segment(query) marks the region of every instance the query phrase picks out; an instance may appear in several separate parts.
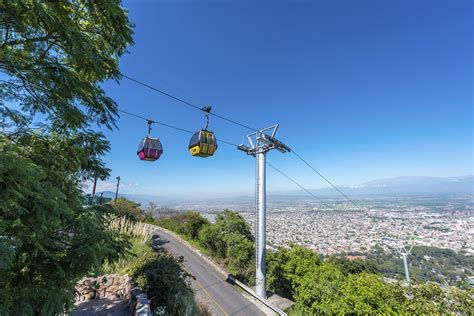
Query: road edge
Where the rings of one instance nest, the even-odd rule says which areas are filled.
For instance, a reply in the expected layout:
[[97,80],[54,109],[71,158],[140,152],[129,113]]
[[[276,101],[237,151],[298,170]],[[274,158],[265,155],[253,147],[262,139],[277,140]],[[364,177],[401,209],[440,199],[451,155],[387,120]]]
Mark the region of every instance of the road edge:
[[[196,254],[209,263],[210,266],[214,268],[214,270],[218,272],[225,280],[230,274],[226,271],[219,265],[210,258],[191,245],[190,243],[174,232],[162,227],[150,224],[146,224],[153,228],[159,230],[171,235],[175,238],[182,244]],[[276,313],[266,306],[250,295],[244,292],[238,290],[239,293],[261,310],[264,314],[271,316],[276,315]]]

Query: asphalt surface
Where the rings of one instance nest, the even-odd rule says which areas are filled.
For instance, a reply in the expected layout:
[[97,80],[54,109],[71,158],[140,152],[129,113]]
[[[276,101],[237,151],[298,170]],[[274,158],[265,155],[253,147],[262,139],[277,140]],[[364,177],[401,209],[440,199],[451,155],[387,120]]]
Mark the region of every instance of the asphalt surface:
[[213,314],[220,315],[243,315],[247,316],[260,315],[265,315],[261,310],[229,284],[221,274],[211,265],[207,261],[191,250],[185,245],[180,242],[173,236],[160,230],[156,230],[155,235],[159,235],[160,239],[163,243],[163,247],[176,256],[184,256],[183,264],[188,272],[195,277],[194,283],[196,291],[202,291],[207,295],[214,306],[213,310]]

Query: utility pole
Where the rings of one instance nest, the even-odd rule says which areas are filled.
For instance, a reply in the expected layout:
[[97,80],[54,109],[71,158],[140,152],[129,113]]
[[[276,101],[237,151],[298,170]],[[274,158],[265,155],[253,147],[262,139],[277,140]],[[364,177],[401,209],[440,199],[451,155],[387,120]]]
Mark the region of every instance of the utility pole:
[[95,175],[94,178],[93,186],[92,191],[92,196],[94,199],[96,192],[96,188],[97,182],[98,178],[97,180],[97,175]]
[[[290,148],[278,140],[274,137],[277,131],[279,125],[277,124],[247,135],[248,145],[240,144],[238,149],[256,158],[256,223],[255,227],[256,231],[255,237],[256,261],[256,294],[260,297],[264,299],[266,298],[266,235],[266,153],[274,148],[282,153],[291,152]],[[266,132],[272,133],[268,135]]]
[[116,177],[117,181],[116,191],[115,198],[115,202],[117,201],[119,188],[120,180],[120,176],[118,176]]

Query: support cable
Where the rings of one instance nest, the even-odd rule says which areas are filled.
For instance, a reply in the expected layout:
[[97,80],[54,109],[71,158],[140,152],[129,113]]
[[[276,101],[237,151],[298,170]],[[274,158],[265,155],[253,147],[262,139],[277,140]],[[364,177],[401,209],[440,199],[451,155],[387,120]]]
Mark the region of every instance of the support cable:
[[[126,75],[122,73],[121,75],[125,78],[136,83],[154,91],[162,94],[177,101],[196,109],[205,112],[204,108],[189,102],[185,100],[170,94],[164,91],[138,80]],[[240,123],[236,121],[215,113],[211,112],[208,114],[214,116],[231,123],[242,127],[250,130],[254,131],[258,130],[242,123]]]
[[293,150],[292,149],[292,153],[297,157],[309,167],[325,181],[329,184],[337,191],[357,208],[361,211],[365,211],[362,208],[351,199],[342,191],[335,185],[318,171],[313,167],[304,159],[297,153]]
[[334,209],[332,207],[317,196],[297,182],[287,175],[282,171],[267,161],[266,164],[268,165],[286,178],[295,184],[307,193],[329,208],[330,210],[334,211]]
[[[126,111],[118,109],[119,112],[138,118],[144,120],[148,122],[152,122],[153,124],[157,124],[163,126],[173,129],[190,134],[192,134],[195,132],[188,130],[184,129],[176,126],[164,123],[151,119],[147,118],[143,116],[139,115]],[[218,139],[216,140],[220,142],[231,146],[238,147],[238,145],[224,140]]]

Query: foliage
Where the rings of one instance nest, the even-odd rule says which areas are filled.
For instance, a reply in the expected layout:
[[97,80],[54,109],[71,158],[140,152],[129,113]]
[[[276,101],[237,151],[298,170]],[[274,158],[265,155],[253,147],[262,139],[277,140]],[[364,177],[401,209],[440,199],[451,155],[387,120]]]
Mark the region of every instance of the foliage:
[[474,287],[464,291],[456,288],[452,288],[452,289],[449,293],[448,300],[450,303],[449,309],[453,312],[458,315],[472,315],[474,310]]
[[198,241],[200,246],[204,248],[206,252],[226,265],[229,271],[242,281],[251,284],[254,282],[255,267],[254,240],[249,226],[242,217],[236,212],[225,210],[221,213],[217,214],[215,223],[211,224],[197,212],[187,212],[159,219],[156,224],[182,235],[192,242]]
[[398,284],[391,284],[384,281],[381,276],[366,272],[367,267],[374,267],[370,262],[367,266],[362,261],[353,266],[348,260],[337,260],[340,258],[329,258],[325,261],[321,261],[320,257],[309,249],[296,245],[290,245],[290,248],[280,248],[275,252],[268,252],[267,257],[267,285],[271,291],[294,300],[296,305],[290,313],[294,315],[329,315],[333,314],[356,315],[374,315],[401,314],[405,315],[444,314],[457,313],[462,315],[471,310],[474,298],[473,291],[461,291],[457,289],[444,290],[434,283],[416,284],[409,287],[405,287]]
[[139,208],[139,204],[125,198],[120,197],[113,201],[111,203],[112,208],[115,215],[119,217],[125,217],[133,221],[139,221],[143,218],[141,209]]
[[386,283],[380,276],[365,273],[353,274],[345,277],[340,289],[340,296],[336,303],[339,304],[339,311],[345,314],[378,314],[382,315],[391,314],[400,314],[403,310],[403,304],[406,299],[403,290],[400,286]]
[[110,216],[109,228],[117,231],[122,234],[126,235],[132,238],[139,238],[145,243],[149,241],[154,230],[153,226],[146,223],[133,221],[124,216],[119,218],[115,214]]
[[166,253],[154,253],[151,249],[149,242],[144,242],[142,238],[136,237],[132,239],[132,247],[126,256],[118,261],[104,264],[101,272],[112,274],[130,274],[152,302],[151,306],[153,310],[159,309],[165,311],[165,315],[194,315],[198,314],[193,292],[190,286],[189,276],[174,257]]
[[[466,278],[474,273],[474,256],[469,255],[462,251],[458,252],[448,249],[425,246],[414,246],[408,260],[411,277],[414,281],[421,282],[433,281],[442,284],[453,285],[467,289]],[[381,249],[375,248],[368,256],[369,260],[376,263],[378,271],[386,277],[404,279],[404,271],[402,259],[396,254],[392,253],[386,254]]]
[[[124,237],[113,231],[107,229],[110,208],[106,206],[87,208],[82,207],[79,175],[86,169],[84,165],[88,151],[87,147],[79,147],[74,135],[68,138],[55,135],[21,134],[14,141],[0,134],[0,237],[1,262],[0,271],[0,296],[8,303],[2,304],[0,314],[47,314],[60,313],[71,306],[72,294],[71,290],[75,280],[79,278],[95,267],[100,266],[105,259],[112,261],[118,259],[128,243]],[[72,153],[77,159],[69,159]]]
[[224,212],[220,213],[216,216],[216,222],[212,226],[204,227],[199,234],[199,240],[202,245],[209,249],[212,255],[224,259],[227,257],[228,249],[228,241],[232,234],[237,234],[242,236],[243,238],[253,242],[253,237],[250,228],[243,218],[236,212],[228,210],[224,210]]
[[228,271],[238,279],[244,281],[249,284],[255,283],[255,266],[254,243],[240,234],[236,233],[232,233],[226,237],[227,251],[226,255],[227,261],[226,260]]
[[321,264],[321,260],[318,255],[311,250],[295,244],[291,244],[289,249],[281,247],[275,252],[267,252],[267,284],[270,290],[285,297],[292,298],[295,293],[294,289],[300,284],[302,278],[309,274],[316,267]]
[[[388,283],[379,275],[374,274],[379,267],[374,259],[351,261],[343,258],[331,257],[323,261],[320,256],[311,250],[292,243],[288,248],[282,248],[267,253],[267,287],[275,293],[294,300],[296,304],[289,313],[293,315],[396,315],[449,314],[469,315],[472,311],[474,291],[462,291],[455,289],[444,290],[434,284],[415,284],[409,287]],[[254,281],[255,265],[253,238],[249,227],[238,213],[226,210],[216,216],[215,224],[201,225],[198,235],[199,243],[214,257],[226,265],[229,272],[236,275],[239,279],[250,284]],[[162,219],[157,223],[184,236],[193,241],[189,236],[184,234],[183,214]]]
[[248,225],[243,218],[236,212],[225,210],[216,216],[215,224],[205,226],[199,233],[199,241],[202,246],[209,250],[212,256],[222,260],[227,266],[229,271],[242,281],[250,285],[254,282],[255,268],[255,252],[253,236]]
[[352,260],[341,257],[331,256],[328,261],[336,265],[345,275],[354,274],[358,274],[364,272],[374,274],[378,274],[378,266],[376,261],[372,259],[358,259]]
[[[118,0],[91,1],[17,1],[5,0],[0,3],[0,207],[0,314],[24,315],[33,314],[44,315],[61,314],[71,307],[74,281],[101,265],[104,260],[115,261],[128,246],[127,239],[116,232],[107,229],[110,207],[83,208],[81,182],[96,177],[104,180],[110,174],[101,159],[110,146],[101,134],[87,129],[92,125],[115,126],[116,103],[106,96],[100,85],[105,80],[119,78],[118,58],[132,42],[132,30],[126,12],[122,9]],[[41,123],[32,124],[39,112]]]
[[116,112],[116,103],[106,96],[99,83],[105,80],[121,78],[118,68],[118,58],[126,51],[126,47],[132,43],[132,26],[128,20],[127,12],[121,7],[119,0],[88,1],[19,1],[5,0],[0,3],[0,28],[1,32],[0,59],[0,68],[9,78],[0,82],[0,107],[5,115],[12,117],[21,114],[6,106],[5,101],[18,103],[24,113],[43,113],[56,129],[81,129],[92,123],[113,127]]
[[202,228],[204,226],[209,224],[209,221],[201,216],[199,212],[187,212],[181,216],[182,220],[180,228],[180,233],[185,235],[192,239],[197,239],[199,232]]
[[190,286],[189,276],[171,255],[165,253],[159,254],[148,253],[138,259],[135,266],[130,269],[130,273],[152,302],[151,306],[154,311],[158,307],[165,307],[165,311],[167,315],[194,315],[198,314],[194,298],[193,292]]

